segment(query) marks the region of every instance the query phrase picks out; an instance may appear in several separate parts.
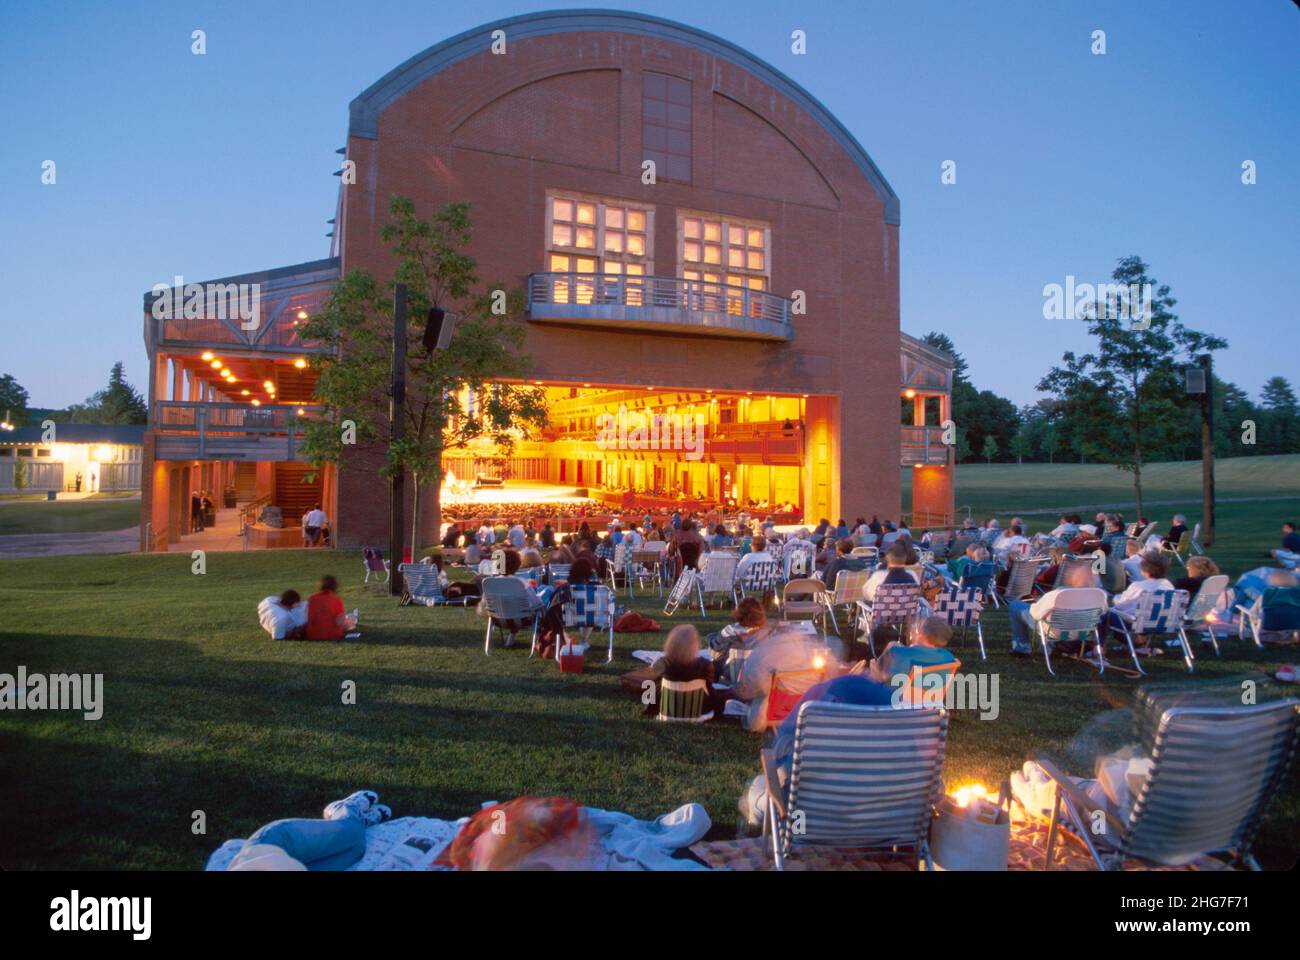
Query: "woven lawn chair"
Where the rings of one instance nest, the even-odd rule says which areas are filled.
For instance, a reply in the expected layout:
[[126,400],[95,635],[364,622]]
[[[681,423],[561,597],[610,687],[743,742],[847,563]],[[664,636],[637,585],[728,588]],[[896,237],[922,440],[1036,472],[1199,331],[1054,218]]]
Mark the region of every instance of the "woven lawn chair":
[[987,659],[980,618],[983,608],[982,595],[978,588],[971,586],[954,586],[939,595],[932,606],[934,615],[942,618],[953,628],[962,627],[962,641],[964,645],[970,626],[975,626],[977,633],[977,639],[982,661]]
[[[1001,599],[1004,603],[1025,598],[1031,595],[1035,579],[1043,562],[1042,557],[1010,557],[1006,585],[1001,591]],[[997,592],[995,587],[995,597]]]
[[782,592],[781,607],[782,621],[789,621],[793,619],[809,619],[821,622],[823,638],[826,634],[825,621],[826,606],[822,600],[826,585],[820,580],[815,578],[802,578],[787,581]]
[[831,590],[824,591],[821,598],[829,616],[831,625],[838,637],[840,632],[835,614],[835,607],[844,608],[847,626],[849,613],[863,598],[863,590],[872,573],[870,570],[842,570],[837,574],[836,581]]
[[687,567],[683,569],[670,590],[664,609],[664,615],[673,616],[680,605],[685,602],[689,608],[690,601],[697,588],[699,575],[695,569]]
[[899,709],[813,701],[800,705],[787,784],[781,784],[777,758],[772,748],[762,751],[763,770],[767,781],[767,815],[764,819],[764,833],[770,835],[776,869],[781,870],[803,848],[826,848],[906,854],[917,868],[922,861],[932,870],[928,839],[934,806],[944,790],[941,777],[949,715],[940,708]]
[[518,578],[525,581],[533,580],[539,584],[545,580],[546,568],[544,567],[521,567],[512,575]]
[[[1049,675],[1056,676],[1051,660],[1051,644],[1063,642],[1078,642],[1080,646],[1079,659],[1083,659],[1089,639],[1094,642],[1097,652],[1099,673],[1104,673],[1106,664],[1103,638],[1100,630],[1104,612],[1102,608],[1071,608],[1055,607],[1049,613],[1046,619],[1037,621],[1037,629]],[[1133,652],[1133,660],[1137,664],[1137,657]]]
[[[1057,787],[1046,847],[1045,868],[1051,869],[1057,833],[1064,825],[1085,844],[1100,869],[1117,869],[1128,859],[1179,867],[1207,855],[1227,855],[1230,864],[1260,870],[1251,850],[1268,805],[1282,789],[1300,734],[1300,701],[1291,699],[1244,706],[1218,707],[1171,707],[1162,714],[1155,732],[1151,756],[1153,765],[1126,821],[1097,806],[1076,784],[1048,761],[1039,761]],[[1092,829],[1104,819],[1105,830]]]
[[968,563],[964,568],[957,585],[962,588],[972,587],[978,590],[983,600],[991,600],[995,607],[1000,605],[995,588],[996,565],[992,559],[976,563]]
[[547,568],[547,575],[548,583],[553,586],[562,581],[567,581],[570,574],[571,564],[549,564]]
[[632,558],[633,574],[639,587],[648,579],[653,579],[660,597],[663,593],[663,574],[667,559],[666,555],[667,545],[664,541],[646,541]]
[[614,633],[613,626],[616,614],[612,593],[606,584],[590,582],[570,585],[571,597],[564,605],[564,626],[566,630],[573,628],[579,629],[582,642],[586,642],[587,637],[593,630],[608,631],[608,644],[607,663],[612,662],[614,649]]
[[871,546],[864,546],[851,549],[850,556],[858,557],[862,558],[865,564],[864,569],[868,572],[872,572],[878,567],[880,553],[878,548]]
[[877,625],[887,624],[899,627],[900,636],[906,640],[912,621],[918,614],[921,597],[920,584],[882,583],[876,587],[875,598],[869,605],[864,599],[857,602],[860,629],[867,637],[872,657],[876,656],[872,632]]
[[811,576],[815,569],[816,550],[812,544],[805,541],[792,541],[783,553],[784,575],[787,581],[794,580]]
[[781,569],[778,559],[758,559],[749,565],[737,581],[741,599],[751,594],[755,594],[761,599],[769,592],[774,591],[779,580]]
[[658,720],[672,722],[702,723],[713,719],[713,712],[708,708],[708,688],[705,680],[679,681],[660,679]]
[[1220,574],[1206,578],[1195,595],[1187,606],[1178,625],[1178,631],[1185,647],[1191,648],[1187,637],[1188,632],[1203,634],[1203,638],[1212,645],[1216,656],[1221,656],[1217,638],[1214,633],[1211,615],[1218,607],[1230,581],[1227,575]]
[[716,550],[704,556],[701,560],[696,581],[696,590],[701,612],[703,612],[706,599],[713,595],[730,596],[734,604],[738,602],[736,594],[735,572],[740,558],[735,554]]
[[490,645],[494,626],[501,633],[509,632],[512,624],[522,625],[531,624],[532,636],[530,647],[530,657],[536,651],[538,628],[544,609],[540,601],[524,582],[516,577],[500,576],[490,576],[482,581],[482,593],[478,607],[479,614],[487,617],[488,622],[485,634],[484,653],[490,656]]
[[609,585],[612,591],[617,593],[618,587],[618,579],[621,575],[628,592],[628,597],[632,597],[632,580],[630,559],[631,555],[626,542],[620,542],[613,550],[612,558],[607,564],[607,570]]
[[363,582],[367,584],[371,582],[371,576],[375,577],[378,584],[387,584],[391,575],[389,562],[384,559],[381,550],[377,548],[364,548],[363,553],[363,560],[365,568],[365,578]]
[[1125,532],[1113,532],[1105,534],[1100,537],[1101,542],[1109,544],[1110,548],[1109,559],[1121,564],[1127,554],[1127,545],[1130,538]]
[[506,572],[506,565],[505,554],[503,550],[495,550],[490,557],[479,562],[477,570],[478,575],[486,577],[499,576],[504,576]]
[[1138,596],[1136,606],[1131,615],[1116,611],[1139,673],[1143,672],[1138,662],[1133,643],[1133,637],[1151,637],[1163,634],[1177,635],[1183,648],[1184,657],[1189,673],[1194,669],[1194,659],[1191,647],[1179,629],[1188,600],[1188,591],[1161,590],[1144,592]]
[[1237,605],[1236,609],[1241,615],[1239,622],[1239,637],[1244,639],[1246,627],[1250,628],[1256,646],[1262,649],[1265,637],[1271,633],[1300,638],[1300,587],[1268,587],[1251,607]]
[[403,606],[418,603],[428,606],[466,606],[471,597],[446,598],[442,590],[438,568],[431,562],[399,564],[398,571],[402,574],[405,591],[401,600]]
[[1192,536],[1190,532],[1185,531],[1180,537],[1178,543],[1172,546],[1167,545],[1162,541],[1159,546],[1160,553],[1170,556],[1186,569],[1186,559],[1191,551]]

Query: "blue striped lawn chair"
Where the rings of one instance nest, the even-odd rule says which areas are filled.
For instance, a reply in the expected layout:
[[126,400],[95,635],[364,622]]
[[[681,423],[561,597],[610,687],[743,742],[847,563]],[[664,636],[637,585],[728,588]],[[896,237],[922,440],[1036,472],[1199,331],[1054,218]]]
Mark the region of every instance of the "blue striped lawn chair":
[[567,581],[571,568],[571,564],[549,564],[547,568],[547,575],[548,583],[553,586],[560,581]]
[[780,561],[775,558],[763,558],[755,561],[749,565],[737,581],[741,598],[754,593],[761,599],[769,592],[774,592],[781,573]]
[[401,563],[398,569],[403,578],[405,591],[401,600],[403,606],[418,603],[431,607],[436,606],[466,606],[471,598],[467,597],[447,598],[442,591],[438,568],[434,563]]
[[988,560],[983,562],[973,563],[968,563],[964,568],[957,585],[963,588],[972,587],[978,590],[984,599],[991,600],[996,608],[1000,604],[994,585],[996,574],[996,565],[994,561]]
[[852,549],[849,555],[853,557],[861,558],[864,564],[863,569],[869,573],[874,571],[879,565],[879,549],[873,546],[860,546]]
[[776,754],[770,747],[761,753],[767,785],[767,810],[763,831],[770,836],[776,869],[781,870],[802,849],[826,848],[908,855],[918,869],[921,861],[933,869],[927,840],[934,807],[943,793],[942,772],[948,724],[947,712],[938,708],[901,709],[812,701],[799,706],[787,784],[781,784]]
[[703,678],[689,681],[673,681],[663,678],[660,682],[657,720],[672,722],[702,723],[713,719],[713,713],[708,707],[708,686]]
[[534,580],[540,585],[545,578],[546,569],[543,565],[542,567],[521,567],[515,572],[514,576],[522,580]]
[[588,634],[593,630],[608,631],[608,650],[607,663],[612,662],[614,647],[614,634],[613,627],[616,611],[611,591],[604,583],[589,582],[585,583],[570,584],[570,599],[564,605],[564,625],[566,629],[575,628],[580,631],[581,641],[585,643]]
[[1038,760],[1057,788],[1046,847],[1045,867],[1051,869],[1058,829],[1065,827],[1087,846],[1100,870],[1121,869],[1127,859],[1168,866],[1184,866],[1210,854],[1227,858],[1227,866],[1261,870],[1251,850],[1270,802],[1281,793],[1300,737],[1300,701],[1289,699],[1244,706],[1174,706],[1163,711],[1152,741],[1151,768],[1126,821],[1099,805],[1048,760]]
[[977,638],[982,660],[987,659],[980,618],[983,608],[982,595],[979,589],[973,586],[955,586],[939,594],[932,606],[934,615],[943,618],[952,628],[961,627],[963,632],[962,636],[964,644],[969,627],[975,625],[977,632]]
[[[1099,673],[1104,673],[1106,664],[1103,639],[1100,629],[1104,613],[1100,607],[1079,609],[1057,607],[1050,610],[1047,619],[1037,621],[1037,628],[1049,674],[1056,676],[1050,658],[1052,644],[1064,642],[1079,642],[1081,660],[1090,638],[1096,645]],[[1137,663],[1136,653],[1133,660]]]
[[859,626],[867,638],[872,657],[876,656],[872,634],[875,627],[884,624],[898,626],[901,639],[906,639],[913,619],[918,615],[921,596],[921,585],[914,583],[882,583],[877,586],[874,599],[870,604],[861,599],[857,602]]
[[1145,591],[1138,596],[1136,606],[1132,613],[1115,612],[1133,656],[1136,666],[1138,662],[1133,642],[1134,637],[1152,637],[1164,634],[1176,635],[1183,648],[1184,658],[1189,672],[1194,671],[1194,659],[1190,645],[1179,630],[1189,597],[1188,592],[1184,590]]
[[1125,532],[1109,532],[1100,537],[1101,542],[1110,545],[1110,551],[1109,558],[1117,563],[1122,563],[1127,553],[1127,543],[1131,539]]

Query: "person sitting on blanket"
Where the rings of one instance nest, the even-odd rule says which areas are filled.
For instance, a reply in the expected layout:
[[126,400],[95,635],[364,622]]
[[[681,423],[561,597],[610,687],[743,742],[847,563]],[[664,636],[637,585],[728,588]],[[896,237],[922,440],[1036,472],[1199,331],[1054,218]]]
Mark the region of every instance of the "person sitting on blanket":
[[1300,533],[1297,533],[1295,522],[1287,521],[1282,524],[1283,537],[1280,548],[1270,551],[1271,556],[1287,566],[1294,566],[1300,559]]
[[319,871],[343,870],[360,860],[365,852],[365,828],[390,820],[392,813],[390,808],[378,802],[378,794],[369,790],[363,790],[325,806],[322,819],[283,819],[266,824],[253,833],[227,867],[228,871],[296,870]]
[[[734,682],[739,674],[741,661],[756,645],[775,631],[777,625],[768,622],[763,602],[757,597],[746,597],[741,600],[733,614],[734,622],[718,632],[708,636],[708,643],[714,655],[715,676],[719,681]],[[736,657],[731,656],[731,650],[740,651]]]
[[887,685],[896,686],[903,682],[914,667],[926,667],[954,662],[956,658],[947,648],[953,630],[944,618],[933,615],[923,620],[912,632],[911,642],[908,646],[896,641],[889,643],[871,664],[870,675],[876,680]]
[[307,608],[297,591],[290,589],[285,591],[278,597],[267,597],[258,606],[259,622],[276,640],[304,640],[307,617]]
[[[445,594],[448,599],[452,599],[464,597],[481,597],[483,581],[494,574],[476,574],[470,581],[459,581],[449,584],[446,589]],[[521,556],[519,552],[509,546],[502,550],[505,562],[505,576],[513,576],[521,567]]]
[[[655,679],[679,682],[704,681],[706,686],[706,701],[705,712],[712,711],[716,719],[722,715],[722,709],[728,696],[713,689],[713,667],[710,659],[701,656],[700,637],[695,627],[689,624],[679,624],[670,631],[664,643],[664,655],[653,664],[652,671]],[[658,712],[658,696],[645,706],[646,716],[655,716]]]
[[355,613],[348,614],[342,600],[337,594],[338,586],[337,579],[332,575],[324,575],[321,580],[319,591],[308,599],[307,620],[305,631],[306,639],[312,641],[331,641],[344,639],[345,635],[356,627],[357,619]]

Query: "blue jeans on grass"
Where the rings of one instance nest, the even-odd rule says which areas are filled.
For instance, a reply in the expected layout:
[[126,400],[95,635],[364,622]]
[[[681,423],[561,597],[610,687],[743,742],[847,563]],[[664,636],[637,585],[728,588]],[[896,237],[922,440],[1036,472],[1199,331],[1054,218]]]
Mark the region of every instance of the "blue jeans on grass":
[[1032,653],[1032,635],[1036,627],[1036,622],[1030,613],[1031,604],[1023,600],[1012,600],[1008,605],[1012,643],[1012,651],[1020,653]]
[[349,817],[335,820],[313,819],[283,819],[264,825],[248,838],[248,844],[267,844],[281,848],[290,856],[302,863],[310,871],[342,870],[359,860],[365,852],[365,825],[359,820]]

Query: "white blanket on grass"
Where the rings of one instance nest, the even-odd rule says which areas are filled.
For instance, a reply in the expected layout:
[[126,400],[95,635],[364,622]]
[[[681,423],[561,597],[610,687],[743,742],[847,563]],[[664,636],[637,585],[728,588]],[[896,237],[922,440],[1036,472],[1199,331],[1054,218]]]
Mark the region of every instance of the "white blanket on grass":
[[[673,858],[672,853],[702,839],[711,827],[710,817],[701,805],[692,802],[650,821],[639,820],[627,814],[591,808],[584,808],[599,837],[607,858],[605,864],[592,864],[590,868],[620,871],[679,871],[708,869],[694,860]],[[448,845],[468,818],[454,821],[405,816],[366,829],[366,850],[361,859],[346,870],[370,870],[403,869],[388,856],[393,847],[413,835],[430,838],[439,851]],[[224,871],[247,841],[227,840],[210,856],[205,871]]]

